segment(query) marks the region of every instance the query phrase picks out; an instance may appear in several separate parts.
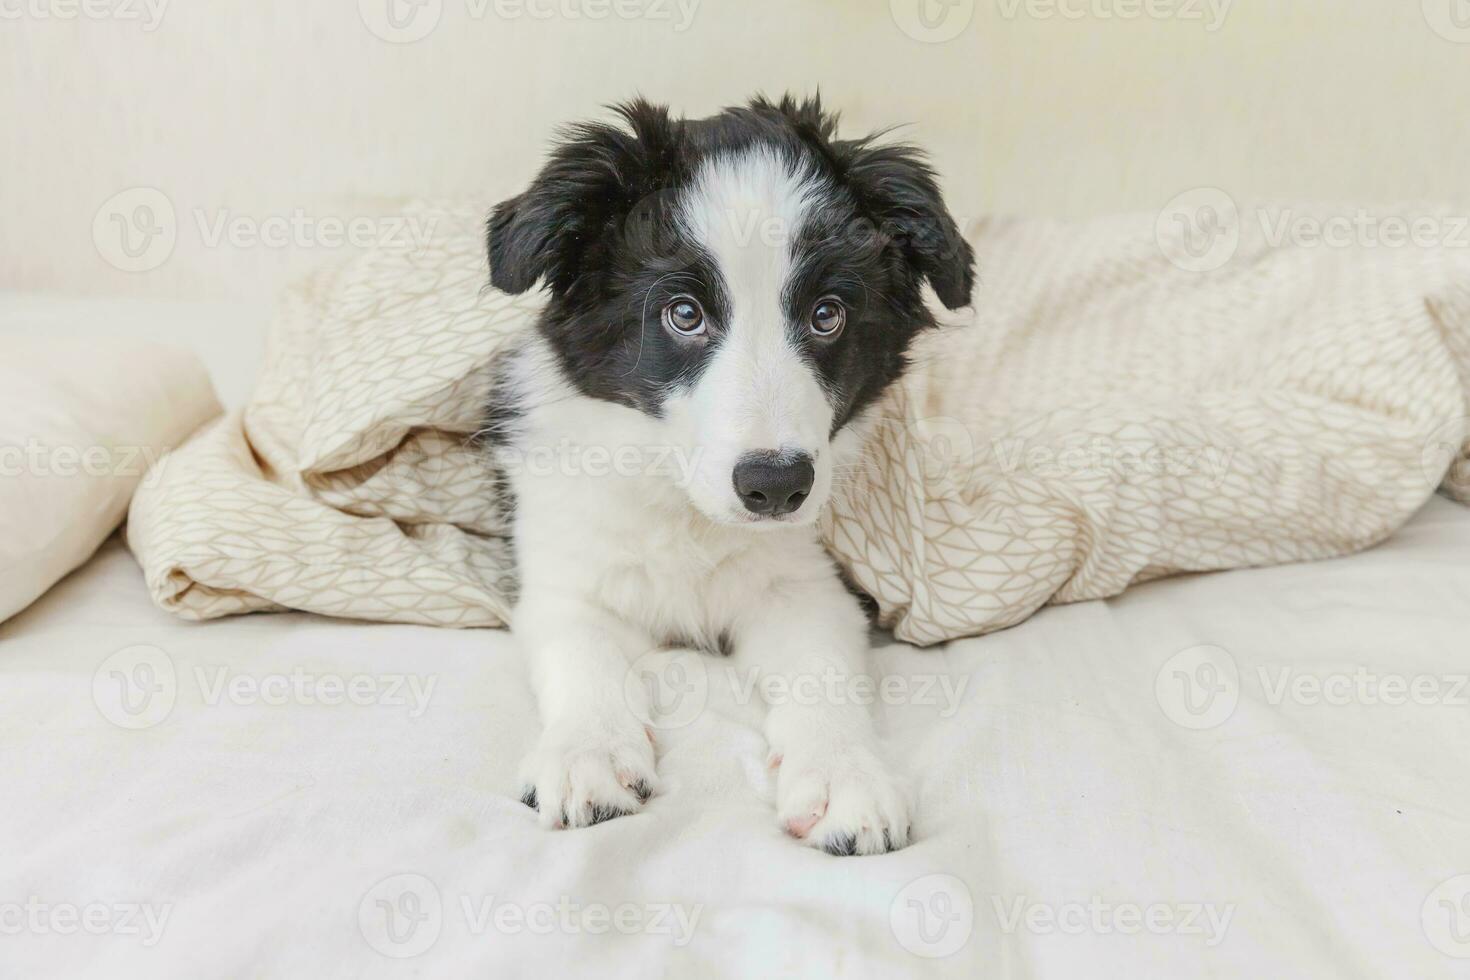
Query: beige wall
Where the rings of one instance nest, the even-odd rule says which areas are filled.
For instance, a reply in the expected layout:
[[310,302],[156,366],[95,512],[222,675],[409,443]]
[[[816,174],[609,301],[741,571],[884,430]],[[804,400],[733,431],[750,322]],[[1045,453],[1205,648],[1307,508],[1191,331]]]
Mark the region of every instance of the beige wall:
[[[555,123],[596,113],[600,104],[640,92],[694,114],[763,91],[821,89],[854,131],[907,121],[907,136],[930,146],[959,214],[998,210],[1070,215],[1159,207],[1183,189],[1214,184],[1236,195],[1385,200],[1470,197],[1470,0],[835,0],[423,0],[409,32],[433,29],[412,44],[384,41],[388,4],[413,12],[409,0],[0,0],[0,288],[197,298],[258,297],[301,266],[338,249],[317,222],[391,211],[403,195],[498,196],[527,180]],[[127,259],[105,201],[140,185],[166,196],[150,227],[161,228],[173,207],[174,250]],[[135,191],[109,210],[141,222],[158,197]],[[252,230],[277,231],[297,211],[312,225],[285,230],[285,248],[251,240]],[[915,14],[922,1],[948,40],[927,43]],[[223,219],[245,237],[209,244]]]

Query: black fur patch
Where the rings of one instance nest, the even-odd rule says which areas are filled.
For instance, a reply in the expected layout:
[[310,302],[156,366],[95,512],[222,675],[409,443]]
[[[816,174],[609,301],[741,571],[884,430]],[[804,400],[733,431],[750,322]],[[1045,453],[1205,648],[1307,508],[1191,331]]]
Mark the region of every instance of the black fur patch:
[[[515,347],[500,351],[491,364],[491,383],[481,428],[473,439],[486,452],[484,456],[489,467],[490,485],[501,524],[507,531],[513,527],[517,503],[513,483],[497,453],[514,448],[518,429],[524,414],[524,406],[520,403],[511,374],[512,360],[516,355]],[[510,559],[515,562],[514,535],[506,534],[511,550]],[[516,590],[513,584],[508,593]]]
[[[789,96],[776,103],[761,98],[702,120],[674,119],[666,108],[638,99],[616,107],[622,126],[586,122],[567,129],[544,169],[525,192],[495,207],[486,228],[492,285],[517,294],[544,282],[551,297],[537,325],[580,392],[658,416],[667,392],[692,383],[719,342],[717,333],[702,340],[674,337],[660,322],[661,309],[680,293],[695,296],[715,321],[723,321],[729,308],[718,271],[674,221],[675,207],[704,159],[760,147],[774,151],[799,171],[819,176],[823,200],[798,235],[797,272],[786,299],[791,327],[832,396],[838,430],[902,374],[912,337],[934,323],[920,297],[925,280],[951,309],[968,304],[973,278],[973,255],[943,203],[933,172],[915,148],[863,139],[838,140],[836,115],[824,111],[816,98],[799,102]],[[850,310],[846,329],[831,342],[813,338],[804,327],[813,302],[828,294],[837,295]]]

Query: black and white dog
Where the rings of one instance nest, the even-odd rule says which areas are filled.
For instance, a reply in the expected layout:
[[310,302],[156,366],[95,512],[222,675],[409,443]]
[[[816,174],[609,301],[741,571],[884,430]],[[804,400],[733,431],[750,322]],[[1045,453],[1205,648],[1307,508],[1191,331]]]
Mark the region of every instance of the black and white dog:
[[[729,653],[743,669],[788,679],[835,670],[850,678],[865,670],[868,623],[819,541],[815,523],[833,488],[834,473],[858,451],[865,411],[903,371],[912,339],[936,323],[930,301],[955,309],[970,304],[973,258],[918,151],[871,138],[843,141],[817,100],[761,100],[704,119],[684,120],[640,99],[617,108],[624,126],[584,123],[568,129],[530,188],[495,208],[487,226],[491,283],[514,294],[544,283],[549,299],[535,330],[498,362],[488,430],[492,443],[524,458],[545,448],[557,463],[505,469],[521,588],[512,627],[529,654],[545,730],[524,771],[525,798],[547,826],[581,827],[637,811],[657,789],[653,736],[624,679],[631,661],[652,649],[676,644]],[[766,732],[777,774],[777,817],[791,835],[837,854],[874,853],[903,847],[910,838],[909,808],[902,785],[882,759],[866,706],[784,698],[768,706]]]

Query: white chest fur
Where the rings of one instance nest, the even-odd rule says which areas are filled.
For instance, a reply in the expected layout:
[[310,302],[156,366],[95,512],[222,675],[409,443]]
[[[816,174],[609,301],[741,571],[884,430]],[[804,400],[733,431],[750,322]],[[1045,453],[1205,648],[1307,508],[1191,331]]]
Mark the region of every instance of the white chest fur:
[[507,467],[516,499],[516,543],[523,592],[550,590],[587,598],[650,633],[655,641],[682,640],[712,645],[738,616],[758,607],[761,597],[789,576],[831,575],[831,567],[811,527],[782,527],[758,531],[716,524],[693,508],[676,481],[694,461],[687,448],[673,444],[658,423],[629,408],[578,395],[537,362],[543,351],[527,351],[517,380],[525,402]]

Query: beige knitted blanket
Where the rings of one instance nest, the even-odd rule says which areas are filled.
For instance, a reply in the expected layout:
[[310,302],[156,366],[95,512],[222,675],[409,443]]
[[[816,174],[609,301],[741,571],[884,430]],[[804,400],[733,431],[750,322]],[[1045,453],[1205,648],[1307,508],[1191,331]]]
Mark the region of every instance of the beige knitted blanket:
[[[994,220],[972,230],[982,279],[971,315],[925,339],[912,372],[881,403],[863,461],[845,479],[822,524],[828,546],[852,582],[877,600],[881,621],[904,640],[926,644],[1014,625],[1044,605],[1113,596],[1133,583],[1166,575],[1323,558],[1365,549],[1393,532],[1437,489],[1470,502],[1470,249],[1421,243],[1281,241],[1268,222],[1245,212],[1228,231],[1229,256],[1201,261],[1187,230],[1144,216],[1075,223]],[[261,610],[298,609],[351,618],[455,626],[497,626],[509,621],[515,585],[511,553],[490,499],[485,462],[468,440],[482,418],[486,364],[499,345],[532,320],[538,300],[488,290],[479,206],[425,206],[418,218],[434,232],[428,248],[380,249],[317,275],[288,294],[269,335],[267,366],[252,400],[164,459],[132,501],[128,535],[153,597],[165,609],[193,620]]]

